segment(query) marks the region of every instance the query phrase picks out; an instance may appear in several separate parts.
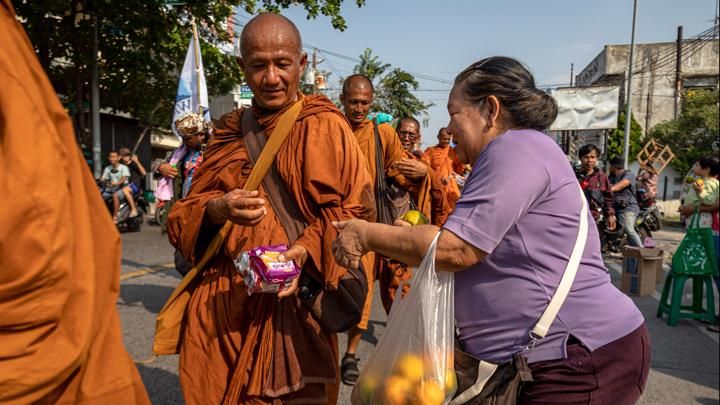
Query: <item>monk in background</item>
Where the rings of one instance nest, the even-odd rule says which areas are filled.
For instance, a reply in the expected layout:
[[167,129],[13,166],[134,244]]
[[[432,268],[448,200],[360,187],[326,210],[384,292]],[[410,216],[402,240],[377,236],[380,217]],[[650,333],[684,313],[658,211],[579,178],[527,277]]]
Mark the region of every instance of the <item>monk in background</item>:
[[123,345],[116,303],[119,291],[121,239],[109,215],[93,178],[77,145],[72,125],[43,70],[9,0],[0,0],[0,155],[0,194],[3,199],[0,211],[0,404],[150,404],[136,367]]
[[442,182],[445,186],[447,198],[450,205],[450,210],[454,209],[456,202],[460,195],[460,189],[455,178],[455,174],[463,175],[465,169],[463,164],[456,155],[454,150],[450,145],[452,137],[446,128],[441,128],[438,133],[438,145],[427,148],[423,157],[424,162],[429,163]]
[[339,379],[336,334],[324,331],[296,294],[297,280],[288,288],[277,293],[257,293],[250,295],[232,260],[244,251],[260,246],[288,243],[288,236],[261,186],[258,193],[241,191],[253,167],[244,142],[242,124],[244,114],[250,114],[270,139],[282,113],[297,103],[301,103],[301,110],[287,138],[278,150],[274,165],[307,224],[299,239],[281,256],[280,260],[295,260],[304,273],[310,269],[321,274],[325,288],[335,288],[347,269],[337,266],[330,247],[338,235],[331,223],[339,218],[374,218],[374,201],[371,181],[358,145],[345,118],[332,102],[322,95],[305,96],[298,92],[300,77],[307,61],[297,27],[285,17],[270,13],[257,15],[247,23],[241,35],[239,64],[254,95],[252,108],[232,111],[219,119],[213,139],[206,148],[203,164],[197,169],[189,195],[174,206],[168,217],[168,235],[171,242],[193,265],[200,260],[209,242],[227,220],[234,224],[217,255],[187,286],[186,292],[190,297],[179,327],[179,341],[168,341],[160,328],[156,331],[155,352],[161,354],[180,352],[179,373],[185,401],[189,404],[333,404],[337,402]]
[[[396,131],[407,157],[421,163],[425,168],[418,167],[418,172],[427,173],[430,183],[430,191],[422,193],[420,188],[413,188],[410,193],[416,207],[424,207],[429,205],[431,214],[429,218],[431,225],[442,226],[447,218],[450,208],[445,193],[445,187],[429,165],[416,156],[413,152],[421,138],[419,121],[412,117],[404,117],[397,122]],[[402,293],[403,297],[410,290],[409,282],[412,276],[412,267],[399,261],[386,259],[379,262],[380,268],[379,272],[380,293],[383,306],[388,315],[401,282],[405,282]],[[409,225],[400,219],[395,222],[400,225]]]
[[[376,148],[375,123],[367,117],[373,103],[374,89],[372,82],[363,74],[354,74],[345,79],[340,99],[346,116],[362,152],[365,163],[370,172],[373,186],[377,175],[386,177],[399,187],[411,193],[422,195],[423,204],[417,208],[427,217],[431,217],[430,190],[430,179],[425,165],[405,152],[393,127],[386,123],[376,125],[382,149],[378,155]],[[342,382],[353,385],[359,376],[358,359],[355,354],[363,333],[367,328],[371,308],[374,282],[378,273],[383,266],[377,264],[384,259],[378,258],[371,252],[363,257],[362,265],[368,280],[368,293],[362,318],[358,326],[348,332],[348,346],[341,365]],[[376,173],[376,160],[379,154],[382,160],[381,164],[385,173]]]

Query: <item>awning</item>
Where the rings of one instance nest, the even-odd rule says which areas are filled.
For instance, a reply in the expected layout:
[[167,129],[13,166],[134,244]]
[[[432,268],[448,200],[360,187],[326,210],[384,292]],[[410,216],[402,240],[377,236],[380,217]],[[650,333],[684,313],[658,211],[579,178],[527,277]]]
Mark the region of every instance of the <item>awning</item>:
[[181,142],[172,132],[167,132],[155,130],[152,130],[150,138],[151,146],[154,148],[169,150],[173,150],[180,146]]

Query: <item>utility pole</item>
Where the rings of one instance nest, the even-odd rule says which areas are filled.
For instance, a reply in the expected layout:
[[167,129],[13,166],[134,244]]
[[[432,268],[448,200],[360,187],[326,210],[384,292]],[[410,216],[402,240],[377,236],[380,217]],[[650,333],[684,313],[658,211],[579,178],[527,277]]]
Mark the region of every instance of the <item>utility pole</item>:
[[92,63],[91,68],[91,119],[92,123],[93,155],[93,170],[95,178],[99,179],[102,171],[101,160],[101,139],[100,128],[99,97],[98,68],[98,24],[97,9],[93,16],[93,30],[94,30]]
[[638,6],[638,0],[634,0],[631,37],[631,41],[629,53],[629,60],[627,76],[626,104],[624,143],[624,150],[623,154],[624,164],[624,169],[627,170],[628,166],[630,143],[630,133],[632,117],[631,113],[632,99],[632,82],[634,58],[634,48],[635,36],[636,18]]
[[675,81],[674,104],[674,118],[677,119],[680,113],[682,94],[682,46],[683,30],[683,26],[678,26],[677,31],[676,56],[676,74]]
[[574,71],[574,65],[575,64],[571,63],[570,70],[570,87],[573,87]]
[[313,51],[312,62],[313,76],[312,93],[315,94],[317,93],[317,48],[314,48]]

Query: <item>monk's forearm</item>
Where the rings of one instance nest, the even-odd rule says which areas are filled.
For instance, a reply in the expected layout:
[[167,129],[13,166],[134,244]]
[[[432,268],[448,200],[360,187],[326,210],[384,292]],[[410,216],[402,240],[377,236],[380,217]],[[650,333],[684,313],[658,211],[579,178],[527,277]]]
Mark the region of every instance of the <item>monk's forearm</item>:
[[433,239],[439,230],[438,227],[431,225],[424,225],[412,227],[393,226],[375,223],[368,223],[366,230],[366,243],[369,250],[374,251],[386,257],[394,259],[412,266],[416,266],[420,264],[425,254]]

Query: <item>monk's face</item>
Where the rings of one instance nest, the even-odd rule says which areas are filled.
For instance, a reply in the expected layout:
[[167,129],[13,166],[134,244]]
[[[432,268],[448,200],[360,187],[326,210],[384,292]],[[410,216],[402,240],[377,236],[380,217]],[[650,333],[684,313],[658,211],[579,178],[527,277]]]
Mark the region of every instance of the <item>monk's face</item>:
[[259,26],[247,39],[243,45],[243,56],[239,61],[241,67],[244,72],[246,82],[253,92],[255,102],[259,107],[272,110],[279,110],[296,99],[301,74],[307,64],[307,55],[301,51],[299,40],[294,32],[281,24],[275,25],[265,24],[265,26]]
[[438,145],[442,148],[448,147],[450,145],[452,137],[450,133],[448,132],[446,128],[442,128],[444,129],[441,129],[438,135]]
[[412,151],[415,145],[418,141],[420,137],[420,131],[418,125],[414,121],[407,119],[409,120],[403,120],[398,124],[397,131],[398,135],[403,147],[407,151]]
[[351,125],[356,126],[362,123],[368,114],[373,102],[373,92],[371,88],[364,84],[360,83],[355,85],[350,86],[347,91],[341,94],[340,99],[343,105],[345,114]]

